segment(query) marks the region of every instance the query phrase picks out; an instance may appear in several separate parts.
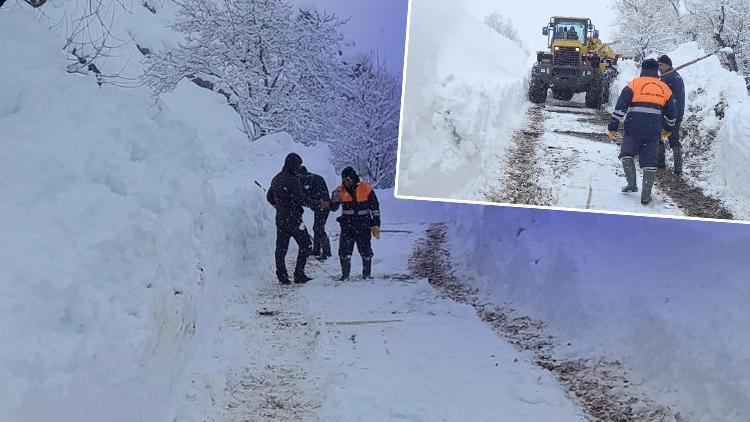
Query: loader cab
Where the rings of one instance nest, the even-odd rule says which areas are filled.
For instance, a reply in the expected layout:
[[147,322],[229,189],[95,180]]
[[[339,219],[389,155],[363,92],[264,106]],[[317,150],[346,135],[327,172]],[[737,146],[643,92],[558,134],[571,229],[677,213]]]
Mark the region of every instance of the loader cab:
[[586,45],[588,38],[598,38],[599,33],[595,28],[590,19],[582,18],[560,17],[553,17],[547,26],[543,27],[542,34],[548,37],[548,44],[551,48],[558,41],[575,42]]

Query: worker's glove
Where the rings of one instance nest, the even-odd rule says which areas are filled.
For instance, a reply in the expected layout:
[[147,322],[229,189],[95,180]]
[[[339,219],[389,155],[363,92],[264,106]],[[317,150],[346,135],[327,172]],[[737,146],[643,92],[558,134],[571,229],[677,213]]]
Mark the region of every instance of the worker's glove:
[[608,131],[607,135],[610,140],[614,140],[617,136],[617,132],[615,131]]
[[331,198],[331,203],[340,203],[340,194],[337,189],[337,191],[334,191]]
[[661,132],[661,137],[664,139],[668,139],[671,135],[672,133],[669,131],[663,129]]
[[373,226],[375,227],[371,227],[371,234],[377,239],[381,238],[380,237],[380,228],[377,226]]
[[330,209],[330,202],[328,201],[322,200],[320,201],[320,205],[319,207],[320,211],[325,211]]

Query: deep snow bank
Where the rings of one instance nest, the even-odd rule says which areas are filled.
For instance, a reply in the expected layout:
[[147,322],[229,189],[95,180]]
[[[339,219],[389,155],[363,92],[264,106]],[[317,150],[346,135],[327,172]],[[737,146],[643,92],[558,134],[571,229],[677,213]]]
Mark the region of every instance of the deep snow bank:
[[[686,101],[685,118],[683,129],[691,127],[691,135],[683,139],[689,180],[709,193],[723,199],[726,205],[741,219],[750,219],[750,189],[748,191],[750,151],[747,147],[747,140],[750,133],[747,123],[750,118],[749,98],[742,76],[724,69],[716,55],[678,71],[685,82]],[[613,85],[611,94],[610,109],[614,107],[621,90],[629,81],[638,76],[639,70],[633,61],[622,61],[619,67],[620,74]],[[705,52],[695,43],[691,41],[668,53],[675,66],[703,56]],[[695,153],[706,148],[706,154]],[[690,171],[695,166],[700,172]],[[706,143],[713,138],[714,142]]]
[[[329,167],[327,149],[302,149],[285,135],[276,135],[248,144],[234,113],[220,96],[187,83],[157,102],[145,88],[123,89],[107,85],[99,88],[89,76],[68,74],[59,36],[29,12],[9,2],[0,12],[0,51],[13,51],[12,59],[4,60],[0,68],[0,228],[4,240],[0,245],[0,359],[0,421],[170,421],[195,369],[210,362],[217,317],[227,277],[266,280],[272,274],[273,214],[255,180],[266,186],[290,150],[319,159],[310,164]],[[219,382],[214,388],[217,398],[225,386]],[[35,34],[31,45],[27,34]]]
[[717,137],[716,171],[713,180],[718,186],[723,186],[737,198],[733,207],[742,219],[750,219],[750,100],[746,97],[742,103],[738,102],[730,105],[724,124]]
[[412,3],[403,107],[402,134],[400,141],[398,195],[449,198],[479,198],[486,183],[482,182],[490,166],[498,164],[497,156],[486,151],[499,152],[509,137],[505,132],[524,114],[518,112],[524,103],[524,80],[529,70],[519,64],[526,62],[526,57],[519,47],[490,29],[478,18],[465,9],[465,5],[445,0],[434,1],[416,0]]
[[477,286],[493,298],[546,321],[562,341],[571,343],[570,352],[577,356],[608,356],[632,366],[636,379],[659,400],[677,403],[691,421],[743,421],[750,413],[750,405],[746,399],[750,394],[750,341],[744,333],[750,332],[750,285],[747,281],[750,265],[747,261],[747,246],[750,242],[750,227],[719,223],[710,223],[490,207],[457,207],[453,206],[452,253],[464,272],[477,277]]

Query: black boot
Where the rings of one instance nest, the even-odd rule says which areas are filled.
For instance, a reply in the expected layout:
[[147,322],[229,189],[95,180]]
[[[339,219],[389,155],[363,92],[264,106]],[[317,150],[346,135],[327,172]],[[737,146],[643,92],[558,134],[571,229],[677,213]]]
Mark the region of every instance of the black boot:
[[656,169],[651,168],[649,169],[644,169],[643,174],[643,188],[641,196],[641,203],[644,205],[648,205],[652,200],[651,192],[655,180],[656,174]]
[[626,179],[628,184],[622,188],[622,192],[626,193],[633,192],[638,192],[638,189],[636,179],[636,170],[634,157],[622,157],[622,163]]
[[299,284],[303,284],[308,282],[313,279],[304,274],[299,274],[294,276],[294,283]]
[[313,244],[312,251],[309,256],[320,256],[321,254],[321,245],[320,238],[318,234],[315,234],[313,238]]
[[366,279],[371,278],[372,257],[367,257],[369,258],[364,258],[362,259],[363,269],[363,279]]
[[327,235],[326,235],[321,239],[322,251],[322,256],[326,258],[330,257],[332,256],[331,251],[330,239],[329,239]]
[[658,142],[657,159],[657,167],[660,169],[665,169],[666,167],[666,150],[665,146],[664,141],[660,139]]
[[342,274],[340,278],[340,281],[345,281],[349,279],[351,267],[351,258],[349,257],[341,256],[340,259]]
[[682,158],[682,149],[679,145],[672,148],[674,159],[674,173],[680,175],[682,172],[683,163]]

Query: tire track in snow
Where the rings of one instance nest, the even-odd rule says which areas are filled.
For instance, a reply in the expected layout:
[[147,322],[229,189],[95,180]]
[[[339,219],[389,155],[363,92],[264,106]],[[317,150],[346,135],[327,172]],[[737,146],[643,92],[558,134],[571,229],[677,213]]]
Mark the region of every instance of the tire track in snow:
[[[555,115],[574,117],[578,127],[568,127],[552,128],[552,133],[604,144],[616,144],[607,138],[605,130],[611,114],[601,110],[592,110],[580,108],[575,102],[556,102],[533,106],[529,109],[527,123],[514,137],[515,148],[509,152],[506,162],[508,170],[500,189],[493,189],[486,199],[495,202],[546,206],[551,205],[570,206],[570,204],[556,204],[555,188],[545,185],[541,174],[545,166],[551,169],[548,179],[556,181],[580,164],[581,153],[564,155],[553,146],[546,146],[546,151],[540,151],[544,146],[544,122],[555,121]],[[670,170],[660,170],[654,187],[687,216],[693,217],[723,219],[734,219],[733,214],[723,205],[721,200],[708,195],[700,188],[693,185],[685,175],[676,175]],[[593,125],[603,128],[600,132],[585,131]],[[691,156],[686,154],[686,167],[694,165],[688,161]],[[611,161],[616,164],[616,155]],[[655,206],[651,205],[645,212]],[[619,209],[605,209],[615,211]]]
[[569,397],[583,408],[589,420],[596,422],[687,422],[679,413],[640,393],[630,380],[628,372],[622,363],[601,358],[597,360],[578,359],[563,355],[559,350],[559,340],[548,334],[543,321],[534,320],[515,311],[483,300],[476,289],[469,287],[453,270],[450,255],[447,248],[447,225],[439,222],[428,229],[426,237],[416,245],[410,260],[411,269],[415,276],[426,278],[436,288],[455,301],[472,306],[480,318],[494,329],[497,334],[504,337],[518,348],[532,354],[537,365],[553,373],[561,385],[567,389]]
[[492,202],[549,206],[552,202],[552,194],[549,188],[543,186],[540,182],[541,169],[538,165],[538,147],[543,131],[543,125],[546,117],[544,112],[543,105],[534,105],[528,110],[526,128],[521,130],[515,135],[513,140],[515,147],[509,151],[506,160],[506,173],[501,181],[501,189],[492,189],[486,194],[486,198]]

